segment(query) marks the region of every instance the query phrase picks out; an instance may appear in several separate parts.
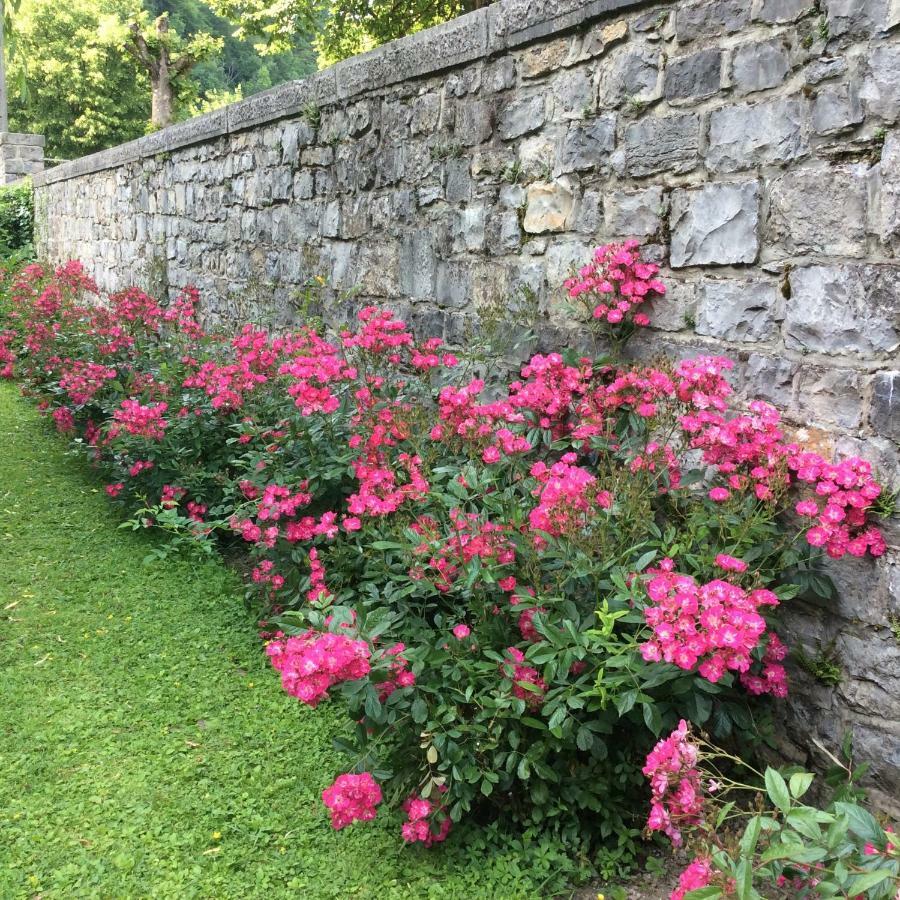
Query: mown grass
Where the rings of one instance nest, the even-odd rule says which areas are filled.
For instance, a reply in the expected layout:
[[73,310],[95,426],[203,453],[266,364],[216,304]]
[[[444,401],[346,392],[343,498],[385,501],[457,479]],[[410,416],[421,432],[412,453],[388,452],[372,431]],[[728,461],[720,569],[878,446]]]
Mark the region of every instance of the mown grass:
[[149,536],[119,529],[99,485],[85,464],[76,461],[11,385],[0,385],[0,898],[218,898],[287,897],[318,898],[508,898],[541,896],[560,883],[560,857],[550,850],[490,850],[462,830],[443,850],[406,849],[399,840],[399,818],[393,813],[335,834],[318,797],[342,765],[330,744],[341,723],[332,709],[306,710],[284,694],[266,662],[237,577],[218,561],[167,560],[149,567],[141,563],[152,543]]

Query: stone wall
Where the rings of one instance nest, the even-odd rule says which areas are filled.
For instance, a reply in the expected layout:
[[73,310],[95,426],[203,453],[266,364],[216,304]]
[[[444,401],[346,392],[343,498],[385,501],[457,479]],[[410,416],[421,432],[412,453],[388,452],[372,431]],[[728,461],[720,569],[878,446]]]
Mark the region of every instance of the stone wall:
[[45,139],[43,135],[24,133],[0,132],[0,184],[12,183],[22,178],[44,170],[44,151]]
[[[59,167],[37,178],[39,249],[51,259],[82,258],[104,288],[138,282],[157,291],[194,282],[204,291],[209,319],[261,318],[288,324],[312,291],[339,318],[364,301],[391,304],[429,331],[460,343],[479,311],[500,306],[516,313],[525,294],[538,302],[540,331],[549,342],[580,342],[583,334],[566,312],[560,281],[600,241],[637,235],[663,264],[671,293],[655,312],[655,330],[642,337],[645,352],[724,352],[736,358],[739,390],[776,403],[815,446],[873,457],[896,482],[900,436],[900,127],[900,4],[895,0],[689,0],[656,4],[629,0],[504,0],[484,10],[127,145]],[[829,609],[792,604],[790,631],[812,660],[831,658],[841,671],[841,684],[828,686],[796,666],[790,712],[778,734],[788,754],[822,760],[813,738],[833,749],[851,727],[860,757],[874,760],[876,797],[884,806],[900,806],[900,531],[895,519],[887,531],[893,552],[876,563],[848,559],[833,567],[841,598]]]

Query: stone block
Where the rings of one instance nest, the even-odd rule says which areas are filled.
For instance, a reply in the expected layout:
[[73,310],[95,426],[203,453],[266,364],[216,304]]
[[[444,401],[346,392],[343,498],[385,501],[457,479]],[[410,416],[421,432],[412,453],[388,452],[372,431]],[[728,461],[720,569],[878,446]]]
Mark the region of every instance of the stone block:
[[888,122],[895,122],[900,114],[900,44],[877,46],[870,54],[868,72],[860,92],[860,97],[864,102],[865,110],[869,115],[876,116]]
[[865,392],[867,377],[861,373],[851,369],[839,369],[834,367],[800,366],[797,379],[797,419],[807,424],[821,424],[850,430],[858,428],[862,417],[862,398]]
[[574,184],[566,177],[551,183],[532,183],[527,190],[527,203],[523,226],[525,231],[530,234],[565,231],[568,226],[574,208],[575,194]]
[[709,169],[718,172],[732,172],[757,166],[790,161],[803,155],[808,150],[802,131],[802,109],[800,99],[788,98],[759,103],[754,105],[743,104],[716,110],[711,113],[707,162]]
[[419,229],[403,236],[400,251],[400,289],[406,296],[416,298],[428,298],[434,295],[437,266],[431,232],[425,229]]
[[596,104],[593,74],[587,66],[578,68],[562,70],[552,78],[552,95],[553,117],[556,121],[562,120],[581,119],[596,112]]
[[660,229],[664,207],[663,189],[658,185],[653,185],[643,189],[634,191],[609,191],[604,198],[604,230],[607,235],[613,237],[633,237],[653,235]]
[[732,59],[732,81],[736,93],[741,95],[775,87],[783,83],[791,69],[789,54],[781,38],[761,42],[744,44],[735,49]]
[[557,170],[559,174],[588,169],[602,169],[606,167],[609,155],[615,147],[615,116],[610,115],[596,118],[583,123],[570,125],[560,148]]
[[900,371],[888,371],[878,373],[874,379],[873,395],[870,413],[870,424],[877,433],[890,439],[896,443],[900,443]]
[[876,234],[883,243],[892,245],[900,235],[900,134],[892,132],[886,137],[882,150],[880,162],[873,172],[869,183],[873,192],[872,213],[873,227]]
[[655,117],[646,117],[626,128],[624,140],[624,163],[626,172],[633,176],[642,176],[668,171],[678,174],[688,172],[696,166],[699,152],[701,123],[700,117],[692,113]]
[[810,167],[791,170],[771,181],[769,188],[769,207],[765,235],[768,254],[776,258],[813,253],[835,256],[863,257],[866,252],[867,167],[863,164],[834,166],[818,163]]
[[750,4],[744,0],[691,0],[678,4],[675,15],[677,39],[681,44],[698,38],[715,37],[740,31],[750,22]]
[[751,263],[756,260],[759,250],[759,184],[755,181],[738,183],[711,184],[697,189],[679,189],[672,193],[671,230],[671,266],[677,268],[694,265]]
[[480,144],[489,139],[493,131],[493,123],[494,111],[492,102],[480,100],[467,100],[457,105],[455,128],[455,139],[465,146],[473,146]]
[[700,335],[729,341],[750,343],[770,339],[775,331],[782,298],[777,284],[769,281],[736,280],[732,279],[722,280],[705,279],[698,285],[697,295],[695,332]]
[[830,38],[852,36],[867,39],[875,33],[886,31],[897,23],[897,18],[900,13],[890,0],[824,0],[825,14]]
[[811,117],[812,130],[820,135],[830,135],[854,127],[863,121],[863,111],[858,92],[853,84],[843,84],[819,90],[813,102]]
[[500,116],[497,127],[498,135],[504,140],[511,140],[537,130],[545,123],[545,99],[543,94],[513,102],[505,106]]
[[773,357],[760,353],[752,353],[744,367],[744,381],[741,394],[749,399],[761,399],[783,410],[788,409],[792,403],[794,378],[798,369],[798,364],[781,356]]
[[659,82],[660,56],[659,51],[648,47],[632,50],[626,45],[613,51],[601,66],[599,85],[599,104],[601,108],[617,107],[627,102],[647,102],[659,96]]
[[468,303],[471,292],[471,266],[467,261],[443,260],[438,263],[435,290],[435,298],[440,305],[463,309]]
[[540,77],[561,67],[569,54],[571,39],[567,37],[562,37],[527,49],[522,55],[519,62],[519,71],[522,79],[531,79]]
[[752,18],[756,21],[760,21],[772,24],[780,24],[793,22],[815,10],[815,0],[756,0]]
[[712,48],[697,52],[687,56],[669,60],[665,73],[664,97],[668,100],[704,99],[718,92],[721,85],[722,53],[718,49]]
[[785,341],[788,348],[835,355],[855,355],[888,354],[900,349],[900,306],[896,300],[900,286],[900,272],[895,267],[870,265],[820,265],[792,269],[789,277],[791,296],[786,306],[785,327]]
[[468,158],[462,157],[447,160],[445,164],[445,174],[444,185],[445,197],[448,202],[454,203],[469,200],[472,190],[471,164]]
[[841,76],[847,71],[847,63],[844,57],[821,57],[808,65],[804,74],[804,79],[807,85],[816,85],[824,81]]

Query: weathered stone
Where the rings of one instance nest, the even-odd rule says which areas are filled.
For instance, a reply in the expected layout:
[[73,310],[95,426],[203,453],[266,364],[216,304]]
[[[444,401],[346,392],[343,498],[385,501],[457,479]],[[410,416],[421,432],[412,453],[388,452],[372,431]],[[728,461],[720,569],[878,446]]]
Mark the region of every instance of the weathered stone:
[[803,75],[807,85],[816,85],[826,80],[837,77],[843,74],[847,71],[847,61],[842,57],[829,58],[823,57],[810,64]]
[[651,235],[659,230],[664,209],[662,187],[654,185],[638,191],[616,191],[607,193],[604,199],[604,227],[606,234],[612,237],[630,237]]
[[553,114],[554,120],[563,120],[580,119],[592,114],[596,111],[595,92],[592,72],[586,66],[573,69],[564,70],[556,74],[552,80]]
[[564,37],[527,49],[520,59],[519,68],[522,78],[529,79],[539,77],[559,68],[563,64],[569,53],[570,39]]
[[586,191],[578,204],[574,225],[574,230],[587,234],[596,234],[599,229],[602,220],[603,206],[602,195],[597,191]]
[[599,87],[599,103],[601,107],[616,107],[628,102],[646,102],[659,96],[659,77],[660,55],[658,51],[647,48],[632,50],[625,46],[614,51],[604,63],[601,69]]
[[470,296],[471,288],[471,273],[470,268],[465,262],[457,261],[439,261],[435,289],[435,298],[440,305],[461,308],[465,306]]
[[803,366],[799,370],[796,384],[799,408],[797,418],[808,424],[834,425],[845,429],[856,429],[860,424],[862,412],[862,398],[866,385],[865,376],[854,370],[831,367]]
[[791,297],[786,306],[785,341],[789,348],[836,355],[894,353],[900,346],[900,307],[895,300],[900,286],[900,272],[889,266],[846,265],[842,266],[812,266],[793,269],[790,274]]
[[843,84],[819,90],[814,100],[811,117],[812,128],[819,135],[833,134],[854,126],[863,121],[863,110],[858,94],[853,84]]
[[864,38],[870,37],[874,32],[885,31],[897,23],[898,10],[892,6],[891,0],[825,0],[825,11],[829,37],[834,38],[852,35]]
[[863,257],[866,251],[866,203],[867,193],[866,166],[861,164],[836,166],[818,163],[809,168],[792,170],[772,181],[769,193],[769,209],[766,232],[767,246],[773,245],[775,257],[815,253],[836,256]]
[[873,394],[870,415],[870,422],[874,430],[879,434],[889,438],[895,442],[900,444],[900,372],[896,371],[879,372],[875,377]]
[[756,260],[759,250],[759,186],[756,181],[733,184],[712,184],[696,189],[674,191],[672,195],[671,228],[671,265],[675,268],[693,265],[743,263],[751,263]]
[[814,0],[756,0],[756,6],[753,16],[754,20],[777,24],[792,22],[811,12],[815,9]]
[[687,56],[670,60],[666,68],[664,94],[667,100],[692,99],[702,99],[718,92],[721,84],[722,53],[716,49],[706,49]]
[[783,83],[790,70],[790,58],[781,38],[768,41],[741,45],[734,52],[732,63],[732,80],[737,94],[745,94],[775,87]]
[[552,183],[535,183],[529,186],[527,192],[527,204],[523,227],[528,234],[564,231],[567,226],[574,207],[574,187],[569,179],[564,178]]
[[750,4],[744,0],[693,0],[693,2],[681,2],[676,9],[676,32],[678,41],[684,43],[698,38],[716,36],[738,32],[750,22]]
[[440,119],[441,99],[439,93],[428,93],[416,98],[413,103],[410,127],[412,135],[432,133],[436,128]]
[[749,343],[768,339],[773,335],[781,298],[777,284],[766,281],[747,281],[706,279],[698,285],[695,330],[697,334],[732,341]]
[[606,166],[608,154],[614,149],[615,137],[615,116],[602,116],[584,123],[570,126],[563,141],[559,154],[558,173],[564,173],[593,168],[600,169]]
[[625,168],[629,175],[641,176],[668,171],[680,174],[691,170],[697,164],[700,140],[700,117],[695,114],[681,114],[662,117],[646,117],[626,129],[624,141]]
[[454,222],[453,231],[453,253],[471,252],[476,253],[484,249],[486,230],[486,213],[483,205],[468,206],[457,212]]
[[465,146],[473,146],[481,143],[489,139],[493,131],[493,105],[486,101],[467,101],[457,107],[455,127],[455,138]]
[[889,122],[896,121],[900,112],[900,45],[880,46],[873,50],[869,58],[869,72],[860,91],[860,97],[864,102],[867,113],[881,118]]
[[759,353],[752,353],[744,368],[744,383],[742,392],[745,397],[762,399],[782,409],[788,409],[793,399],[793,384],[798,364],[781,356],[775,358]]
[[453,203],[468,200],[472,192],[472,179],[470,170],[471,164],[467,158],[448,159],[445,164],[445,179],[444,190],[447,201]]
[[780,99],[753,105],[741,105],[714,110],[710,117],[709,145],[707,152],[707,164],[712,171],[732,172],[758,165],[789,161],[803,155],[807,149],[802,133],[802,109],[800,101],[795,99]]
[[544,124],[545,116],[545,100],[542,94],[511,103],[504,108],[497,126],[497,130],[500,137],[505,140],[511,140],[539,129]]
[[599,56],[612,46],[625,40],[628,34],[628,23],[623,20],[610,24],[601,23],[594,26],[585,34],[574,58],[568,61],[578,62]]
[[504,255],[511,252],[516,252],[521,244],[522,236],[518,213],[512,209],[505,211],[494,211],[488,220],[486,228],[486,234],[487,248],[490,253],[496,255]]
[[900,236],[900,134],[893,132],[886,136],[882,150],[880,162],[872,174],[873,202],[872,218],[875,232],[883,243],[893,245]]
[[436,263],[431,234],[426,230],[418,230],[404,236],[400,253],[400,286],[405,295],[411,297],[432,297],[435,289]]

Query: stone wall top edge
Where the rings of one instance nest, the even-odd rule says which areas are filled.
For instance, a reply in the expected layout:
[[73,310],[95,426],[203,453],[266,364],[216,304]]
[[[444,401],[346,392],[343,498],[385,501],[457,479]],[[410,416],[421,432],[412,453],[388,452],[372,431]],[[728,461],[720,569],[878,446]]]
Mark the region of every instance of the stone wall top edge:
[[135,140],[50,168],[32,176],[36,188],[121,166],[163,152],[168,152],[295,115],[311,104],[322,106],[346,102],[353,98],[404,81],[422,78],[558,33],[562,33],[600,16],[646,4],[650,0],[502,0],[489,6],[342,61],[300,80],[290,81],[214,111],[171,126]]

